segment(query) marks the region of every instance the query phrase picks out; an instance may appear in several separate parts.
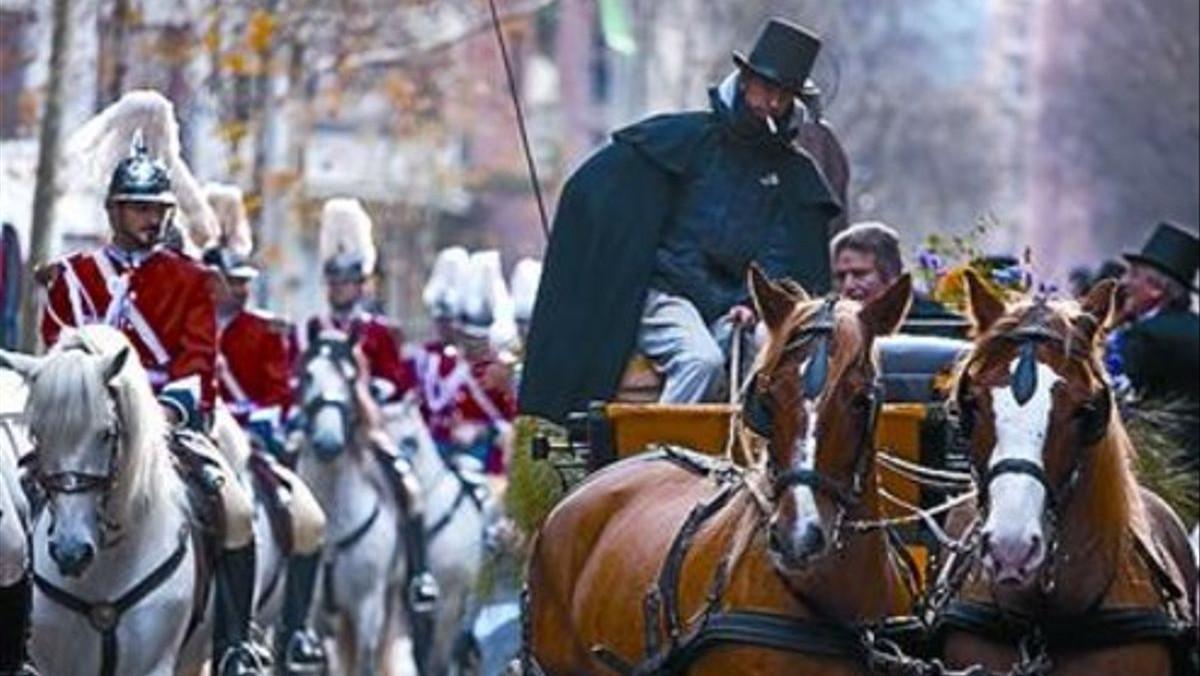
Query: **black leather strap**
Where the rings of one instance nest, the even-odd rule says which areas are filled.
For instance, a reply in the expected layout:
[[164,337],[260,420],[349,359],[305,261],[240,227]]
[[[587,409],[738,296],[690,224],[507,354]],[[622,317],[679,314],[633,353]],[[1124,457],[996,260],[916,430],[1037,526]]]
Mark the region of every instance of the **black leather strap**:
[[1049,651],[1090,651],[1142,642],[1164,642],[1176,647],[1177,643],[1190,641],[1192,629],[1186,624],[1177,622],[1159,608],[1098,608],[1077,616],[1056,616],[1022,617],[1006,613],[994,604],[957,600],[949,603],[934,624],[935,635],[940,640],[949,631],[960,631],[975,634],[1000,642],[1014,643],[1033,628],[1039,628]]
[[56,603],[87,618],[92,627],[101,635],[102,655],[100,670],[101,676],[116,676],[119,657],[116,633],[122,615],[170,578],[182,562],[187,552],[188,534],[187,529],[181,530],[178,544],[172,554],[138,583],[115,601],[89,602],[54,585],[39,575],[33,574],[34,583],[43,594]]
[[1006,458],[989,467],[984,484],[989,487],[995,479],[1004,474],[1022,474],[1032,477],[1042,485],[1048,498],[1054,498],[1054,491],[1050,485],[1044,469],[1038,463],[1022,458]]
[[858,663],[865,663],[865,654],[862,645],[860,632],[855,628],[832,622],[821,620],[750,611],[732,611],[713,615],[694,640],[680,647],[666,665],[666,673],[682,673],[706,652],[721,645],[748,645],[786,652],[852,660]]

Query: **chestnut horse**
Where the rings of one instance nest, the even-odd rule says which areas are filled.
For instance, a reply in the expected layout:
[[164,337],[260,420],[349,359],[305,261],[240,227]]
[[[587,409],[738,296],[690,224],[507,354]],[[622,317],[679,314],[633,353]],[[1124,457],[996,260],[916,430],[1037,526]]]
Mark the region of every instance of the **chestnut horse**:
[[1160,498],[1138,486],[1130,463],[1135,454],[1107,385],[1102,360],[1103,331],[1113,309],[1114,283],[1100,284],[1080,303],[1039,298],[1009,308],[976,276],[967,276],[972,318],[980,335],[959,373],[956,398],[979,487],[978,505],[967,505],[949,517],[950,530],[975,542],[972,554],[958,558],[941,578],[958,587],[938,614],[945,641],[943,655],[949,665],[983,665],[986,669],[1059,674],[1163,674],[1187,672],[1195,635],[1186,630],[1196,589],[1196,570],[1180,520]]
[[907,311],[912,283],[906,274],[877,299],[862,306],[852,301],[810,299],[796,284],[770,282],[753,266],[748,278],[754,301],[769,334],[745,394],[740,435],[745,446],[756,439],[767,446],[764,460],[749,469],[673,448],[626,459],[593,474],[551,512],[534,542],[526,593],[524,670],[534,674],[655,673],[725,674],[863,673],[859,627],[908,610],[914,591],[882,532],[852,533],[849,525],[879,516],[872,437],[880,402],[872,339],[893,332]]

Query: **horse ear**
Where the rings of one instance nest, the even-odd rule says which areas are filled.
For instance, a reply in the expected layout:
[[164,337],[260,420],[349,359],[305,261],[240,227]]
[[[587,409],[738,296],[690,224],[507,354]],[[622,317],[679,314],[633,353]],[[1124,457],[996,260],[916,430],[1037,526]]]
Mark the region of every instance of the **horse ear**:
[[757,312],[769,328],[773,330],[779,328],[787,317],[792,313],[798,300],[778,285],[768,279],[763,271],[756,263],[752,263],[749,268],[747,280],[749,291]]
[[130,355],[131,348],[127,346],[123,346],[116,354],[109,358],[102,364],[101,373],[104,382],[108,383],[112,383],[123,369]]
[[1116,307],[1118,282],[1112,279],[1105,279],[1094,285],[1081,302],[1081,308],[1093,321],[1085,321],[1081,327],[1089,338],[1093,338],[1099,330],[1108,328],[1112,321]]
[[967,289],[970,316],[978,333],[986,332],[1006,311],[1005,304],[974,269],[968,267],[965,271],[965,281]]
[[907,315],[912,299],[912,274],[904,273],[898,278],[884,291],[865,303],[858,313],[860,318],[873,336],[890,335],[896,331]]
[[0,350],[0,367],[11,369],[24,379],[28,380],[32,379],[43,361],[43,358],[33,356],[17,352],[12,352],[4,350]]
[[783,278],[777,282],[779,286],[791,295],[796,303],[810,302],[811,298],[810,294],[806,291],[800,283],[790,278]]

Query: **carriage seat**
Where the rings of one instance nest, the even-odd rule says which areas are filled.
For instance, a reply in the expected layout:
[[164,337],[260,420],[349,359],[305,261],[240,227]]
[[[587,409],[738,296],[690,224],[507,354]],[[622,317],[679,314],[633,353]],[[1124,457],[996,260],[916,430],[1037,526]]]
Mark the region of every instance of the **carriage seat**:
[[664,380],[654,363],[647,356],[635,351],[629,360],[618,387],[615,399],[617,401],[635,403],[649,403],[658,401],[663,388]]
[[898,334],[877,339],[886,402],[897,403],[928,403],[943,400],[955,365],[967,352],[971,344],[959,339],[922,335]]

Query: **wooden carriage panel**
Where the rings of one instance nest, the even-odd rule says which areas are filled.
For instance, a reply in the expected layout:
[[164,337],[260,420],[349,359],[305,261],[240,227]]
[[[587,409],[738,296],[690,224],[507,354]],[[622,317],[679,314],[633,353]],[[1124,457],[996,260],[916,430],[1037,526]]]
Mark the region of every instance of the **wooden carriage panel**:
[[716,455],[724,452],[728,437],[730,417],[737,407],[727,404],[643,404],[613,403],[605,406],[605,415],[610,425],[612,441],[617,458],[623,458],[640,452],[648,445],[657,443],[679,445],[704,453]]

